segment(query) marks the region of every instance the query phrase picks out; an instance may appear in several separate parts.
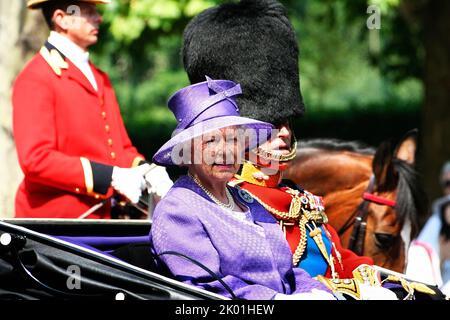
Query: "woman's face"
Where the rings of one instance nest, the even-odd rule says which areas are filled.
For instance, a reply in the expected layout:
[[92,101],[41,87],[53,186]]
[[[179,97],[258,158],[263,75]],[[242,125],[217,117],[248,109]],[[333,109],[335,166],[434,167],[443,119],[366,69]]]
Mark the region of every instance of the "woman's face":
[[188,166],[191,173],[197,175],[202,181],[206,181],[212,184],[221,183],[225,183],[231,180],[238,170],[242,157],[242,149],[243,147],[239,141],[238,132],[238,127],[228,127],[223,129],[214,131],[194,139],[191,151],[191,158],[194,162]]

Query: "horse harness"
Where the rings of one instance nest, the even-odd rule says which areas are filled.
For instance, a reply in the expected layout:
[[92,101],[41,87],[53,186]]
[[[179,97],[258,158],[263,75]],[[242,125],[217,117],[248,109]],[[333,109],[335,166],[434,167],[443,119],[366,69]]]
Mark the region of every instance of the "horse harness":
[[368,213],[368,207],[371,202],[381,205],[387,205],[385,206],[395,207],[396,203],[395,201],[374,194],[375,182],[375,177],[373,174],[370,178],[368,187],[362,196],[362,200],[354,212],[345,223],[338,232],[339,236],[340,236],[349,228],[354,224],[351,236],[349,242],[348,248],[357,254],[362,255],[364,247],[364,241],[366,233]]

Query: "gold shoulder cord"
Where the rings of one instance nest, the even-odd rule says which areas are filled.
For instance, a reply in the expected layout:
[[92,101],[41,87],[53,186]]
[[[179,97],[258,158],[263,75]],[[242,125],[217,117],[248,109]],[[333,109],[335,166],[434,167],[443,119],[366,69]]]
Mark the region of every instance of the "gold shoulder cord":
[[301,234],[301,238],[297,247],[293,255],[293,266],[297,266],[306,248],[307,241],[306,232],[306,226],[308,222],[308,219],[303,215],[298,221]]
[[[331,274],[333,279],[338,278],[338,275],[335,270],[334,259],[331,251],[329,256],[326,247],[322,237],[322,230],[316,226],[315,222],[311,220],[311,224],[314,226],[312,228],[311,225],[307,223],[306,226],[309,230],[309,234],[316,244],[322,255],[330,267],[331,269]],[[304,216],[308,217],[308,213],[304,210]]]

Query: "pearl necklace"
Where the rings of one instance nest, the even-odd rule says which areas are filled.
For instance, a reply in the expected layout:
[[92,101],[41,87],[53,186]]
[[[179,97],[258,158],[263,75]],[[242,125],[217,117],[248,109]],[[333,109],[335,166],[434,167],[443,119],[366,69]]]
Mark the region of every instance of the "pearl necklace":
[[228,210],[234,211],[235,205],[233,198],[231,194],[227,188],[225,188],[226,194],[228,200],[228,204],[223,203],[223,202],[218,199],[205,187],[202,184],[198,179],[198,178],[189,173],[188,175],[192,178],[195,183],[210,197],[216,204]]

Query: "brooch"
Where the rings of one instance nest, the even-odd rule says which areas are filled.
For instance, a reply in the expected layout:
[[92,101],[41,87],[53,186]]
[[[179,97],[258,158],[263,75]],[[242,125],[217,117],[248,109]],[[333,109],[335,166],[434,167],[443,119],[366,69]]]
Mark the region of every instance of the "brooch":
[[243,189],[239,189],[238,192],[239,195],[243,201],[250,204],[254,202],[254,199],[247,191]]

